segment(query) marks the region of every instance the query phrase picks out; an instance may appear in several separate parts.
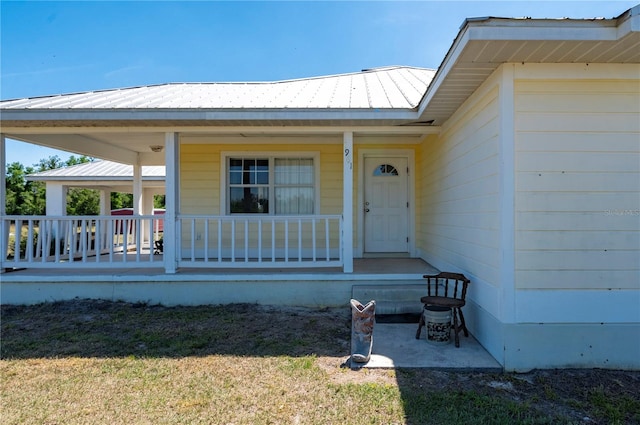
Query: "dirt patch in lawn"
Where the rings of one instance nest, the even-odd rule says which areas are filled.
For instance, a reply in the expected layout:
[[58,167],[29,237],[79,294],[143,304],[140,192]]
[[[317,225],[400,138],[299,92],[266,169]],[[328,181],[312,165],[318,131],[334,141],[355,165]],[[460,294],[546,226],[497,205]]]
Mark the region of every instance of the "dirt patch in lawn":
[[27,306],[1,306],[1,356],[3,360],[20,360],[74,358],[184,358],[229,355],[243,357],[310,357],[328,380],[336,385],[375,384],[398,387],[407,411],[427,394],[473,394],[488,399],[505,400],[526,405],[532,409],[548,416],[550,424],[558,419],[575,423],[640,423],[640,372],[595,369],[539,370],[521,374],[468,371],[449,371],[433,369],[352,370],[344,365],[349,356],[350,314],[348,307],[320,309],[247,305],[180,307],[101,301],[78,300]]

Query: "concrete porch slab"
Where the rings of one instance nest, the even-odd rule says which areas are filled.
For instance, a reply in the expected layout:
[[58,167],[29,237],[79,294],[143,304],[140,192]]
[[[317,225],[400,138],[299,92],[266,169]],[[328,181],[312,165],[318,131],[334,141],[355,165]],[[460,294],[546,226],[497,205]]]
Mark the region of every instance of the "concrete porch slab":
[[[502,371],[502,367],[477,341],[471,334],[468,338],[460,334],[460,347],[456,348],[453,342],[453,332],[450,344],[442,345],[434,345],[427,342],[424,329],[419,340],[415,339],[415,333],[417,329],[417,323],[387,324],[375,323],[374,328],[372,356],[370,361],[362,366],[366,368],[424,368],[465,369]],[[357,368],[357,364],[351,366]]]

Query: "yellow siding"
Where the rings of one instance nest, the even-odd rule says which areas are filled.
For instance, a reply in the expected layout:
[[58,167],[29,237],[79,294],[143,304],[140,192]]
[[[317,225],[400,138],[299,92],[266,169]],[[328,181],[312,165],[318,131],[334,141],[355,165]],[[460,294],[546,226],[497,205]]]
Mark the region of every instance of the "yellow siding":
[[204,139],[199,138],[197,144],[189,144],[189,138],[182,142],[180,155],[181,187],[181,214],[205,214],[212,215],[223,214],[225,209],[220,206],[220,196],[221,184],[220,180],[221,154],[225,152],[250,152],[255,154],[281,152],[319,152],[320,170],[320,205],[319,214],[340,214],[342,210],[342,144],[337,144],[335,139],[319,139],[320,144],[269,144],[264,142],[274,143],[272,139],[258,140],[253,144],[231,144],[225,139],[221,139],[221,143],[217,144],[217,138]]
[[445,267],[455,266],[492,285],[499,285],[499,171],[498,146],[499,126],[498,83],[491,78],[448,120],[440,134],[426,139],[418,156],[418,169],[422,170],[417,192],[420,206],[418,218],[419,248],[432,261]]
[[220,152],[217,146],[201,144],[197,145],[188,145],[182,144],[180,150],[180,196],[181,214],[219,214],[220,186]]
[[516,153],[516,280],[518,288],[583,289],[640,288],[640,118],[640,80],[515,80]]

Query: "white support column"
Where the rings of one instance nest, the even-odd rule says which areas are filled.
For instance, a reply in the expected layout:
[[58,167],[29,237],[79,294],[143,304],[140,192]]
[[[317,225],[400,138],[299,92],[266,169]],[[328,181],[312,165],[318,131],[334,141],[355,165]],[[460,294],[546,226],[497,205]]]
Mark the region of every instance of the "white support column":
[[[154,193],[153,189],[147,188],[143,188],[142,192],[143,194],[142,198],[143,202],[142,209],[142,215],[153,215],[154,205]],[[143,225],[143,238],[144,242],[148,242],[153,240],[153,229],[147,229],[150,223],[146,222],[144,227]]]
[[7,255],[9,227],[8,223],[3,219],[6,214],[6,151],[5,153],[6,139],[4,134],[0,134],[0,163],[2,166],[2,175],[0,178],[0,217],[3,217],[0,220],[0,273],[4,273],[4,267],[2,264],[6,259]]
[[[133,215],[138,216],[143,214],[143,202],[142,179],[142,167],[139,161],[139,154],[138,156],[138,160],[133,166]],[[145,224],[141,222],[140,229],[141,235],[144,235],[146,232]],[[153,249],[150,246],[149,249]],[[144,240],[144,236],[142,239]]]
[[103,189],[99,191],[99,201],[100,205],[99,206],[100,210],[99,214],[102,216],[105,216],[110,214],[110,193],[112,193],[108,190]]
[[141,215],[143,207],[142,178],[142,167],[139,162],[133,165],[133,215]]
[[344,156],[343,173],[343,232],[342,236],[343,250],[343,273],[352,273],[353,271],[353,187],[353,132],[343,132],[343,152]]
[[67,210],[66,205],[67,201],[66,197],[68,188],[60,183],[50,182],[46,182],[46,216],[61,216],[66,215]]
[[166,168],[165,183],[165,196],[166,210],[164,218],[163,252],[165,272],[173,274],[177,271],[178,248],[179,235],[177,231],[177,216],[179,212],[179,195],[178,191],[179,185],[179,138],[178,133],[165,133],[165,164]]

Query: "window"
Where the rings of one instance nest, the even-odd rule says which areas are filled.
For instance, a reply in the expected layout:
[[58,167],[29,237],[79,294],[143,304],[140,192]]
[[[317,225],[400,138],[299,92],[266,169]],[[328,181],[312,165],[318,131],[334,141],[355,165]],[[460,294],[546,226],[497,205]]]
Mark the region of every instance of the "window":
[[315,170],[313,158],[284,157],[254,158],[228,157],[228,198],[227,205],[229,214],[265,214],[290,215],[313,214],[315,209]]
[[384,164],[379,166],[374,170],[373,176],[398,176],[398,172],[394,166],[388,164]]

